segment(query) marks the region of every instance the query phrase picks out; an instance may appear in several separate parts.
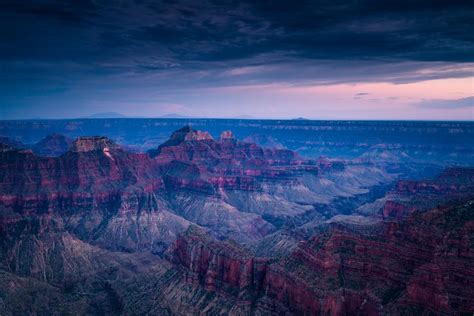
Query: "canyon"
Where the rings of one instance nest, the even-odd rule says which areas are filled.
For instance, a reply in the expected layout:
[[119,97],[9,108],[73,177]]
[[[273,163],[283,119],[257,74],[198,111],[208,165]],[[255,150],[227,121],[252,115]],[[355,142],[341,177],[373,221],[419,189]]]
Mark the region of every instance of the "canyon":
[[[36,122],[12,122],[2,123],[0,145],[0,308],[2,315],[34,314],[177,315],[328,315],[441,314],[474,313],[474,292],[469,285],[474,283],[474,169],[470,163],[472,152],[471,142],[450,144],[457,150],[446,149],[435,140],[425,143],[388,133],[389,128],[418,130],[427,126],[407,123],[385,127],[372,122],[364,125],[359,147],[346,137],[344,144],[326,144],[304,149],[301,143],[288,146],[299,137],[258,136],[257,131],[240,139],[227,127],[218,134],[196,129],[195,124],[182,126],[164,140],[147,136],[149,147],[137,146],[138,140],[117,137],[58,134],[57,126],[74,131],[79,122]],[[18,130],[22,124],[37,124],[37,129],[55,132],[31,143],[32,137]],[[392,142],[382,144],[364,132],[374,129],[385,130]],[[332,130],[353,130],[354,125],[332,124]],[[97,132],[103,129],[104,120],[90,120]],[[346,147],[354,147],[357,153],[334,154]],[[434,132],[447,137],[442,126],[429,126]],[[462,125],[457,128],[467,134],[473,131],[472,125]],[[314,130],[307,122],[299,122],[298,128]],[[292,130],[292,123],[285,126],[285,134]],[[319,155],[326,148],[331,157]],[[180,120],[168,120],[173,127]],[[242,121],[233,125],[251,125]]]

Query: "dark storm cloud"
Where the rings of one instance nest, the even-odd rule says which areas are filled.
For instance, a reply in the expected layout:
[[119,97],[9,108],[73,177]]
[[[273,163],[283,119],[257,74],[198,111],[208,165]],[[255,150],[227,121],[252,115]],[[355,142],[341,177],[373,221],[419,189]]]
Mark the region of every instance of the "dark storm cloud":
[[425,61],[473,61],[473,1],[255,1],[244,2],[232,1],[154,1],[119,2],[81,1],[14,1],[1,4],[2,18],[2,45],[9,49],[2,49],[2,57],[19,58],[45,58],[51,56],[80,61],[82,56],[86,61],[95,56],[97,60],[120,57],[125,58],[148,56],[156,49],[163,55],[183,61],[226,61],[247,58],[263,54],[277,54],[282,58],[288,56],[315,59],[395,59]]
[[298,85],[381,81],[399,83],[448,78],[460,78],[472,76],[474,57],[473,13],[474,1],[377,1],[373,0],[347,1],[268,1],[165,0],[107,1],[98,0],[64,1],[25,0],[25,1],[0,1],[0,101],[4,104],[16,104],[24,99],[57,94],[67,91],[84,91],[82,95],[101,94],[119,87],[161,90],[192,87],[209,87],[283,82]]
[[302,54],[309,57],[341,56],[339,58],[368,57],[391,58],[406,58],[416,60],[450,60],[463,61],[472,60],[472,45],[473,35],[468,30],[472,29],[473,1],[356,1],[352,2],[342,1],[317,2],[313,1],[293,2],[283,1],[276,5],[274,1],[263,1],[259,8],[261,13],[265,15],[274,27],[280,27],[285,38]]

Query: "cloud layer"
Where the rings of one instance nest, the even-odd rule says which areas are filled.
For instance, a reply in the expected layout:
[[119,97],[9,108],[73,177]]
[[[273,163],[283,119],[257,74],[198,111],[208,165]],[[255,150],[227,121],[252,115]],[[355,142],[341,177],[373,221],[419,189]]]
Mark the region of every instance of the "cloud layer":
[[[57,113],[58,104],[76,105],[78,115],[113,110],[105,103],[123,102],[124,111],[139,108],[139,112],[153,116],[153,111],[163,112],[167,104],[179,104],[197,116],[200,103],[210,99],[195,100],[196,90],[254,85],[325,86],[345,83],[389,82],[396,84],[471,77],[474,71],[473,1],[2,1],[0,5],[0,101],[5,106],[0,115],[5,117],[24,117],[28,112],[51,117],[51,113]],[[217,97],[211,101],[231,107]],[[163,104],[163,111],[149,104]],[[354,96],[366,100],[367,95]]]

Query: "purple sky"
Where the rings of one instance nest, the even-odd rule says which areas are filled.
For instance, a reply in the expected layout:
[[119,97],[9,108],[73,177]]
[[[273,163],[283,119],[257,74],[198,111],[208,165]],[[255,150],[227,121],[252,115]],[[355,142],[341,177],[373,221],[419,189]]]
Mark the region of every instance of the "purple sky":
[[116,112],[133,117],[156,117],[172,113],[195,117],[227,117],[341,119],[474,120],[474,70],[473,1],[465,1],[212,1],[123,1],[110,5],[97,1],[2,1],[0,7],[0,119],[85,117],[99,112]]

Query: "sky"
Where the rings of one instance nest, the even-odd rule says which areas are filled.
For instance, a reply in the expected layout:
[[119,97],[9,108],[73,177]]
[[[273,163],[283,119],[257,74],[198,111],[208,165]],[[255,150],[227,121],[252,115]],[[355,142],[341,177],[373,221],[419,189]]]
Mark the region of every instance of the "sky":
[[76,1],[4,1],[0,1],[0,119],[61,118],[85,117],[102,112],[117,112],[130,117],[157,117],[173,113],[191,117],[290,119],[300,117],[311,119],[456,120],[474,120],[474,1],[363,0],[353,1],[324,0],[292,1],[215,1],[211,0],[117,1],[86,0]]

